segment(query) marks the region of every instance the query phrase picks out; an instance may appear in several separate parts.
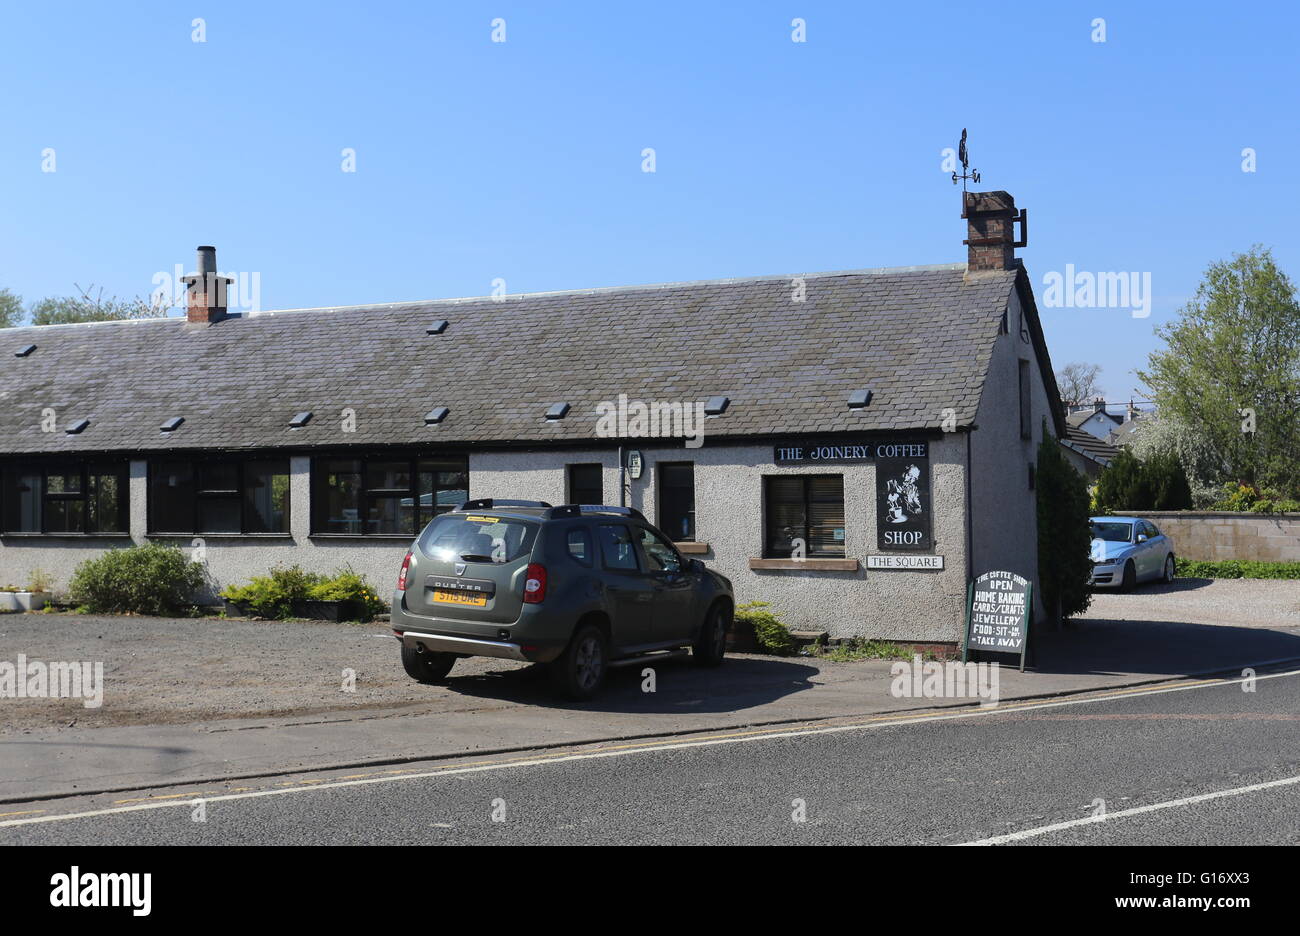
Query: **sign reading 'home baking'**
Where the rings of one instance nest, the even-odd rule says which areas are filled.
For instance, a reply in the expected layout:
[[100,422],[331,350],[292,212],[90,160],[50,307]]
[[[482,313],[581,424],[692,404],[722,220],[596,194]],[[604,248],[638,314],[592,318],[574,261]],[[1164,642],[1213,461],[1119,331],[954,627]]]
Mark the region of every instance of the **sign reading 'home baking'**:
[[774,447],[774,462],[778,464],[811,465],[870,461],[875,463],[877,547],[882,550],[930,551],[933,547],[929,455],[928,442],[923,440],[837,441],[794,442]]

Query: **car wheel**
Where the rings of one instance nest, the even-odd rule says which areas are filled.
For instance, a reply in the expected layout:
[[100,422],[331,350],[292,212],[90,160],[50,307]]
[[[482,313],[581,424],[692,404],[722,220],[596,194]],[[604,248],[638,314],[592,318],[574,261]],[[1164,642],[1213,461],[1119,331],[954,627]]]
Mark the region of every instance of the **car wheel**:
[[1164,568],[1163,581],[1167,584],[1172,584],[1175,577],[1175,559],[1172,553],[1167,555]]
[[1120,586],[1120,590],[1126,592],[1130,591],[1135,587],[1136,581],[1136,576],[1135,565],[1131,559],[1125,563]]
[[593,697],[603,681],[607,667],[608,655],[608,645],[604,633],[593,625],[586,625],[578,630],[561,656],[551,664],[552,680],[558,692],[569,699],[584,701]]
[[725,655],[727,634],[732,619],[725,605],[720,604],[711,609],[701,627],[699,635],[692,647],[692,663],[702,667],[716,667],[722,663]]
[[401,651],[402,663],[407,674],[421,683],[434,684],[442,682],[446,677],[456,661],[457,656],[452,653],[426,651],[421,653],[413,647],[403,644]]

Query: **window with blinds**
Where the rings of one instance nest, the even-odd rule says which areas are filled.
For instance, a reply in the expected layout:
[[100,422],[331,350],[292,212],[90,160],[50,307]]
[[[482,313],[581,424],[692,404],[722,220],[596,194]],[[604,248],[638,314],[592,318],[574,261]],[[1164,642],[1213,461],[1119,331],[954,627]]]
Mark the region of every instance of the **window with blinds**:
[[845,522],[842,475],[811,476],[801,475],[786,475],[765,477],[765,535],[764,558],[792,558],[796,552],[796,539],[804,542],[804,556],[811,558],[843,558],[845,554]]

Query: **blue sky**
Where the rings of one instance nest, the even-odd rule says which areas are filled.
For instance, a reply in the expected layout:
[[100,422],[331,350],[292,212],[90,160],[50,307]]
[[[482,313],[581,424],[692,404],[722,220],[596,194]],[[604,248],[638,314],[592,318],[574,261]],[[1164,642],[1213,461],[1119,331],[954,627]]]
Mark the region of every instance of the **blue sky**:
[[[487,294],[498,277],[510,292],[963,261],[959,193],[940,170],[941,154],[967,126],[980,189],[1007,189],[1030,214],[1030,246],[1020,251],[1042,300],[1044,275],[1065,270],[1150,272],[1154,299],[1149,319],[1112,309],[1042,309],[1053,362],[1098,362],[1108,399],[1127,399],[1155,338],[1151,331],[1192,295],[1207,263],[1263,242],[1291,274],[1300,278],[1300,245],[1286,231],[1300,206],[1300,127],[1292,103],[1300,74],[1294,43],[1300,16],[1292,4],[1139,3],[654,3],[235,3],[195,0],[189,3],[13,4],[0,6],[0,283],[30,300],[93,283],[118,296],[148,295],[157,272],[192,266],[195,245],[216,244],[222,271],[260,272],[262,308],[287,308]],[[491,42],[491,20],[506,20],[506,43]],[[806,20],[807,42],[791,42],[793,18]],[[1241,171],[1244,147],[1257,151],[1257,172]],[[193,18],[206,20],[206,43],[191,41]],[[356,172],[341,172],[344,147],[356,150]],[[656,172],[642,172],[643,148],[656,150]],[[1106,42],[1091,41],[1096,17],[1105,18]],[[41,172],[45,149],[54,149],[56,172]]]

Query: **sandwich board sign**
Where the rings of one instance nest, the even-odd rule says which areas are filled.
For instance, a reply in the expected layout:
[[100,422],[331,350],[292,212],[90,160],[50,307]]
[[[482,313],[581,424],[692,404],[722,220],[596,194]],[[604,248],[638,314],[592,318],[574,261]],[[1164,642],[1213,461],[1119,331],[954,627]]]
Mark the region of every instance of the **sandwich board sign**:
[[963,658],[964,663],[970,650],[1016,654],[1020,655],[1020,672],[1024,671],[1030,617],[1032,613],[1032,584],[1023,577],[1007,571],[990,571],[976,578],[968,587],[967,630]]

